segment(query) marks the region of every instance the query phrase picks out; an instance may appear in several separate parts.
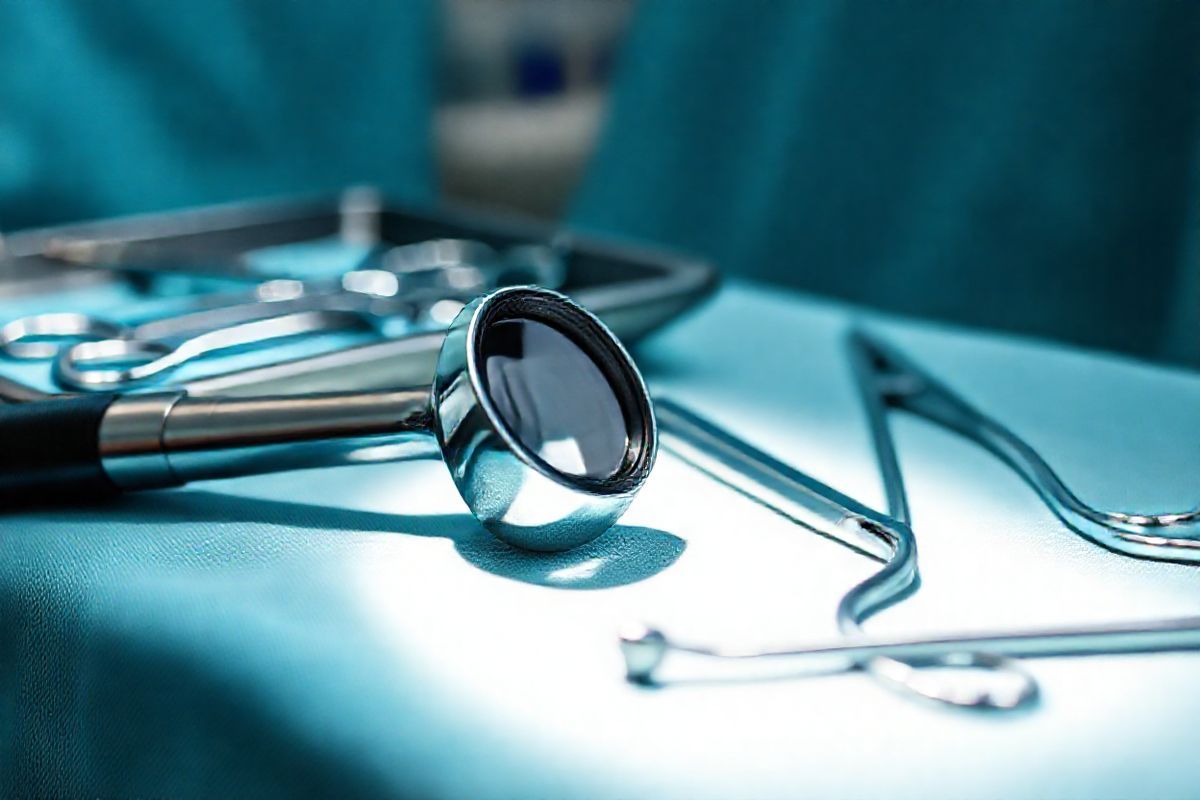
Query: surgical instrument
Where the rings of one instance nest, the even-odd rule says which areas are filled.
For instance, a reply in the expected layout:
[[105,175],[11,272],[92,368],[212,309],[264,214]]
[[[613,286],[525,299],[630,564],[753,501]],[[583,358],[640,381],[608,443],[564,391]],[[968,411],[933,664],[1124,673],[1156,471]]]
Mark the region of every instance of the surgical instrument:
[[313,467],[408,458],[435,439],[462,498],[488,531],[517,547],[549,551],[569,549],[599,536],[619,518],[651,472],[656,452],[656,427],[649,395],[635,365],[617,339],[597,318],[557,292],[531,287],[511,287],[475,299],[463,309],[444,337],[433,387],[289,397],[193,398],[181,392],[132,395],[87,395],[0,407],[0,428],[5,434],[5,448],[0,453],[0,497],[10,503],[69,491],[74,496],[177,486],[195,480]]
[[[908,520],[877,512],[740,440],[718,426],[671,400],[658,397],[655,402],[663,448],[706,474],[774,510],[807,529],[836,540],[884,564],[879,571],[850,590],[838,604],[836,615],[839,630],[854,641],[863,638],[862,623],[869,617],[907,597],[919,583],[916,542]],[[855,662],[894,687],[910,690],[925,698],[951,705],[1005,709],[1020,707],[1036,696],[1036,682],[1012,660],[996,656],[956,650],[937,659],[937,666],[974,669],[988,682],[968,688],[922,672],[901,661],[881,656]],[[681,650],[713,656],[746,658],[749,654],[715,649],[705,650],[677,645],[660,632],[649,628],[623,636],[621,642],[629,680],[652,683],[659,665],[668,651]]]
[[304,295],[307,287],[301,281],[278,279],[263,282],[247,292],[206,294],[195,298],[188,309],[174,314],[150,316],[141,321],[121,322],[109,318],[76,311],[47,312],[14,319],[0,327],[0,353],[13,360],[45,360],[54,358],[67,347],[81,341],[113,339],[164,340],[207,332],[228,326],[284,314],[299,309],[285,304]]
[[137,323],[125,323],[80,312],[52,312],[21,317],[0,326],[0,353],[18,360],[52,359],[66,347],[79,341],[113,339],[164,340],[209,332],[219,328],[298,311],[327,308],[330,301],[340,307],[356,298],[345,293],[394,297],[403,294],[414,300],[436,300],[443,291],[448,298],[507,285],[534,284],[556,289],[560,287],[566,273],[560,256],[548,245],[521,245],[508,248],[503,254],[479,241],[458,239],[438,239],[382,249],[356,261],[340,277],[314,281],[280,278],[265,280],[246,291],[202,294],[191,299],[192,308],[173,315],[151,317]]
[[1071,491],[1033,447],[1003,425],[979,411],[892,346],[861,331],[852,331],[849,341],[860,383],[866,387],[869,419],[892,506],[903,498],[903,485],[885,415],[887,408],[907,411],[950,430],[984,447],[1018,473],[1035,491],[1056,516],[1074,532],[1119,554],[1156,560],[1200,563],[1200,508],[1168,513],[1141,513],[1099,510],[1085,503]]
[[[438,239],[476,240],[502,252],[527,243],[541,244],[559,256],[563,292],[600,316],[627,345],[664,326],[709,298],[720,281],[712,266],[685,254],[514,217],[443,205],[431,211],[402,206],[382,198],[378,192],[357,189],[320,196],[306,196],[241,202],[5,233],[6,258],[31,274],[59,277],[38,283],[43,305],[51,292],[68,289],[87,306],[49,305],[45,311],[90,311],[115,308],[108,299],[127,295],[140,301],[140,278],[132,281],[109,269],[75,268],[41,255],[51,240],[120,240],[130,243],[125,255],[152,264],[160,259],[192,258],[222,265],[245,251],[263,252],[297,242],[343,241],[360,252]],[[207,394],[289,394],[389,387],[398,373],[413,383],[431,374],[442,336],[430,335],[327,337],[308,354],[300,344],[273,353],[258,363],[246,358],[216,360],[203,368],[203,375],[190,371],[167,380]],[[171,310],[170,302],[157,302],[161,290],[183,306],[181,291],[238,291],[262,281],[263,274],[235,284],[172,278],[151,281],[145,307],[124,306],[112,313],[124,322]],[[49,390],[52,382],[22,368],[5,374]],[[10,304],[0,322],[31,311],[28,304]],[[437,310],[443,330],[453,306],[442,304]],[[273,255],[267,267],[283,264]],[[304,278],[320,277],[306,268]]]
[[214,354],[267,345],[287,339],[360,327],[371,328],[372,315],[381,322],[399,316],[395,311],[376,312],[370,308],[336,307],[322,305],[222,327],[178,339],[160,339],[120,338],[81,342],[63,351],[53,364],[53,376],[58,385],[85,392],[124,390],[163,380],[172,372],[194,360]]
[[830,660],[840,669],[852,668],[870,659],[883,658],[930,663],[965,652],[985,651],[1015,657],[1050,657],[1185,651],[1200,649],[1200,616],[1137,622],[1125,622],[1075,627],[1049,628],[927,637],[857,637],[790,650],[773,651],[718,649],[669,641],[660,631],[639,627],[632,627],[620,636],[630,680],[649,682],[669,652],[736,660],[767,658],[785,660],[803,666],[820,665],[827,669]]
[[[1070,529],[1121,554],[1170,561],[1197,562],[1197,511],[1152,515],[1100,511],[1084,504],[1068,489],[1034,449],[1006,428],[980,413],[893,348],[857,329],[846,339],[882,475],[888,514],[879,514],[756,449],[674,403],[656,401],[665,446],[701,470],[793,520],[878,558],[880,543],[886,555],[884,568],[849,592],[838,606],[838,624],[851,640],[846,646],[801,648],[777,651],[741,651],[680,645],[654,629],[634,629],[621,639],[629,678],[650,683],[668,651],[731,659],[764,657],[838,655],[895,685],[952,705],[1015,708],[1036,695],[1036,684],[1012,657],[1153,651],[1200,648],[1200,618],[1165,619],[1053,630],[1000,632],[934,639],[874,640],[864,638],[859,624],[867,616],[901,600],[917,586],[917,558],[904,484],[885,413],[892,408],[909,410],[982,444],[1018,472]],[[1006,689],[965,689],[928,680],[917,667],[930,666],[969,666],[1012,678]]]
[[[273,281],[259,289],[273,291],[262,300],[151,321],[128,330],[126,336],[77,343],[60,351],[54,365],[54,378],[62,386],[83,391],[103,391],[134,387],[156,381],[193,359],[222,351],[260,345],[284,338],[366,325],[377,327],[386,337],[447,324],[459,307],[480,293],[512,283],[530,282],[556,289],[563,279],[558,259],[538,255],[538,248],[531,248],[508,260],[479,266],[461,263],[405,268],[401,270],[355,269],[334,280],[321,282]],[[10,345],[44,346],[45,342],[21,342],[24,332],[37,330],[36,319],[10,323]]]

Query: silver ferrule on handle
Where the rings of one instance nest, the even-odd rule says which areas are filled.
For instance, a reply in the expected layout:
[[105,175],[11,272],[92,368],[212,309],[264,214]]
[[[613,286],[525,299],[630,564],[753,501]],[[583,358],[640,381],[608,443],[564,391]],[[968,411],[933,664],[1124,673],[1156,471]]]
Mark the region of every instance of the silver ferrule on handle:
[[177,486],[193,481],[344,464],[398,460],[426,455],[436,451],[436,443],[430,433],[432,415],[429,389],[404,390],[253,398],[197,398],[178,393],[119,396],[107,410],[99,428],[99,446],[103,470],[120,489],[135,490]]

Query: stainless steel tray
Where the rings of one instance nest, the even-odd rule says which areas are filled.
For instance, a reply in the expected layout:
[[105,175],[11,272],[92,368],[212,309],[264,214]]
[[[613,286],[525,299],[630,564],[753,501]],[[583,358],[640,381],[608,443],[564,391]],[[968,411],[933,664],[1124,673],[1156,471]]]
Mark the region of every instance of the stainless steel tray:
[[[472,238],[499,247],[528,242],[553,243],[566,259],[565,292],[598,315],[627,343],[632,343],[678,316],[713,292],[719,280],[711,265],[677,254],[573,232],[530,220],[456,208],[419,211],[383,202],[373,190],[355,188],[333,198],[299,199],[233,204],[27,231],[5,237],[2,275],[9,275],[9,287],[41,292],[63,286],[75,287],[114,279],[112,272],[94,267],[69,266],[45,253],[86,249],[97,263],[117,259],[161,272],[166,264],[185,266],[189,273],[211,272],[224,277],[253,250],[336,237],[353,244],[403,244],[435,238]],[[186,384],[190,393],[259,394],[381,388],[428,381],[442,336],[435,331],[356,346],[314,356],[206,377]]]

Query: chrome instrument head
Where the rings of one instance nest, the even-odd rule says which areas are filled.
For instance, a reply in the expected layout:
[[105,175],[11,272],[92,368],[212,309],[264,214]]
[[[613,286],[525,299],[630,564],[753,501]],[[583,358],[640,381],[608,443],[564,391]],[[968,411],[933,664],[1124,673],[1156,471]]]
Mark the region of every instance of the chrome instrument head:
[[652,470],[657,447],[656,425],[649,394],[633,361],[617,339],[597,318],[557,292],[531,287],[511,287],[474,300],[455,319],[442,346],[432,396],[435,435],[460,494],[483,525],[501,540],[526,550],[564,551],[595,539],[617,521]]

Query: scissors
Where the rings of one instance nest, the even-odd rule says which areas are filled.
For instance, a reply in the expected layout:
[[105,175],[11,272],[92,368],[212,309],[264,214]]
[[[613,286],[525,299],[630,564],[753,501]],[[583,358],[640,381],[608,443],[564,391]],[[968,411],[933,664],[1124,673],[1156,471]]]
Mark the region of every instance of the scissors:
[[135,387],[156,381],[196,358],[300,336],[354,327],[370,327],[387,335],[446,325],[467,300],[483,292],[513,283],[532,283],[558,289],[566,274],[560,257],[546,245],[523,245],[509,248],[503,256],[482,241],[442,239],[389,248],[372,257],[378,268],[361,266],[329,281],[278,279],[260,284],[248,295],[230,303],[206,301],[205,308],[128,325],[69,311],[17,319],[0,328],[0,349],[14,359],[55,358],[54,377],[62,386],[86,392]]
[[[864,405],[884,488],[887,512],[875,511],[747,444],[714,423],[667,399],[655,400],[663,446],[712,477],[806,527],[840,541],[883,563],[882,569],[844,595],[837,609],[837,625],[850,641],[782,650],[738,650],[678,643],[651,627],[633,626],[620,637],[629,680],[651,684],[670,652],[722,660],[785,659],[806,663],[827,662],[864,669],[892,687],[950,706],[1001,709],[1019,708],[1037,697],[1037,683],[1015,657],[1200,649],[1200,616],[1072,628],[981,633],[933,638],[867,639],[861,627],[867,618],[906,598],[919,584],[917,549],[907,497],[888,420],[889,409],[912,412],[979,443],[1015,469],[1070,530],[1124,556],[1200,564],[1200,511],[1150,514],[1098,510],[1082,502],[1062,481],[1030,444],[970,404],[882,339],[857,329],[846,338],[849,356]],[[927,666],[972,668],[989,681],[972,686],[942,681],[920,668]]]

